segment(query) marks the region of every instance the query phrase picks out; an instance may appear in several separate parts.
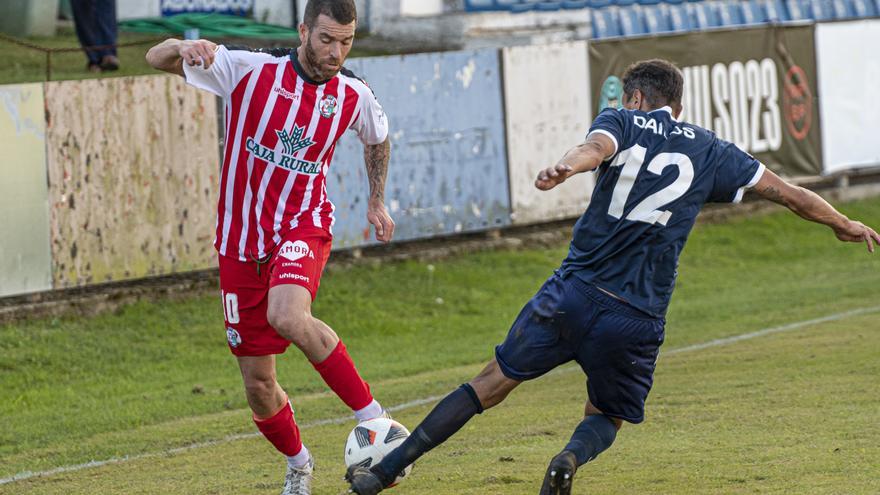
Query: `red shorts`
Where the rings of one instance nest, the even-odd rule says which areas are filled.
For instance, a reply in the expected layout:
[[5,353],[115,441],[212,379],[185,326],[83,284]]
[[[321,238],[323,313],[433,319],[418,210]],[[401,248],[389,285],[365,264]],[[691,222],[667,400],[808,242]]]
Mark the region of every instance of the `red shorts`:
[[260,262],[254,261],[243,262],[234,258],[219,256],[220,283],[228,345],[235,356],[258,356],[284,353],[290,343],[269,325],[267,315],[269,288],[279,285],[293,284],[308,288],[313,300],[317,293],[322,273],[330,254],[332,238],[329,233],[319,229],[297,229],[284,236],[267,261]]

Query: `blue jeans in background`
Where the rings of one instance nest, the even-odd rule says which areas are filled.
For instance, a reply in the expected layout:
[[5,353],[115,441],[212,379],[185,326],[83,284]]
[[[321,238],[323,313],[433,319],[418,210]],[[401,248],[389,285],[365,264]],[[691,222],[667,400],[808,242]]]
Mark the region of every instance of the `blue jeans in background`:
[[116,6],[115,0],[70,0],[77,36],[87,56],[90,65],[101,65],[104,57],[111,56],[116,57],[116,47],[110,48],[93,49],[89,47],[112,45],[117,44],[117,29]]

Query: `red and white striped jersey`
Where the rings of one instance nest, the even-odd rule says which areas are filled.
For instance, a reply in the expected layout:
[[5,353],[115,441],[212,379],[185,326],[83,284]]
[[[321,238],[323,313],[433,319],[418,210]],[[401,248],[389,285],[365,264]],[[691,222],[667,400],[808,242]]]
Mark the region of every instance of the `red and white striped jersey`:
[[353,129],[365,145],[382,144],[388,135],[387,118],[372,92],[363,82],[345,69],[326,82],[313,81],[306,75],[292,51],[290,56],[277,57],[266,53],[232,50],[219,46],[210,69],[183,64],[187,83],[225,98],[226,137],[222,167],[215,246],[221,255],[245,260],[266,257],[287,232],[297,228],[320,228],[332,234],[334,205],[327,197],[326,178],[336,144],[346,129]]

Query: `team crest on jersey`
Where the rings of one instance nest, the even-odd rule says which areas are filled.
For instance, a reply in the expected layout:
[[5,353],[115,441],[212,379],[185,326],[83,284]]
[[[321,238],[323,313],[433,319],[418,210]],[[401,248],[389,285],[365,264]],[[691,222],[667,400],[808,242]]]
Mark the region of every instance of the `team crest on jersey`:
[[229,344],[232,348],[237,348],[242,342],[240,334],[234,329],[228,326],[226,330],[227,335],[227,339]]
[[305,128],[294,125],[290,133],[283,129],[275,131],[283,149],[280,151],[269,148],[259,143],[252,137],[248,137],[246,141],[246,148],[254,157],[290,171],[311,175],[318,175],[322,169],[320,163],[297,158],[292,155],[313,145],[315,141],[308,137],[304,137]]
[[338,107],[338,102],[335,96],[327,95],[321,101],[319,105],[319,109],[321,114],[324,118],[329,118],[336,114]]
[[307,243],[301,240],[294,241],[296,242],[287,241],[282,245],[278,252],[279,255],[291,261],[296,261],[302,258],[307,257],[314,259],[314,255]]

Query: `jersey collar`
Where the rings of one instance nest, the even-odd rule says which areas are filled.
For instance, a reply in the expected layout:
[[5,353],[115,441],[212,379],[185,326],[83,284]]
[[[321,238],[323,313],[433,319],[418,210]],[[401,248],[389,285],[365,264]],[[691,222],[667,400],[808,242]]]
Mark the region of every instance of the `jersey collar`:
[[303,79],[306,83],[318,86],[325,84],[330,81],[328,80],[322,81],[316,81],[310,77],[300,63],[298,59],[297,48],[292,48],[289,54],[289,57],[293,65],[293,67],[298,76]]
[[647,113],[652,113],[660,111],[664,111],[668,113],[673,121],[676,122],[678,121],[672,116],[672,110],[670,106],[665,106],[658,109],[653,110]]

